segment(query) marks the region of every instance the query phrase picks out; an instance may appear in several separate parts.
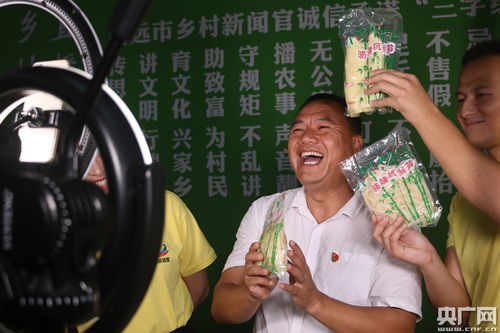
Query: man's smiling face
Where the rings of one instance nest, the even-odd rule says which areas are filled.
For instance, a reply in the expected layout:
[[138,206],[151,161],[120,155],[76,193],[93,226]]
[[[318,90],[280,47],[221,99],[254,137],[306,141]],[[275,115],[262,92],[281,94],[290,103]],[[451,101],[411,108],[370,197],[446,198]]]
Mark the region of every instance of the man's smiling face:
[[458,105],[457,118],[468,140],[475,146],[480,149],[487,149],[492,153],[500,156],[500,57],[496,55],[492,55],[474,61],[467,65],[463,70],[460,76],[459,85],[457,93]]
[[288,142],[288,149],[291,165],[298,179],[305,187],[315,185],[333,185],[344,177],[339,168],[338,163],[361,149],[362,140],[360,136],[353,133],[348,121],[344,115],[344,108],[339,104],[330,101],[318,100],[308,104],[300,110],[293,122]]

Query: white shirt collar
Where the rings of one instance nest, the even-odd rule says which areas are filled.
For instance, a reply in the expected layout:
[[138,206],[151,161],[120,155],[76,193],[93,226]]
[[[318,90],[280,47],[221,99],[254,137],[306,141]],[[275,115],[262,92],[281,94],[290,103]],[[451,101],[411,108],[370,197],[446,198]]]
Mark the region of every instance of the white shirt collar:
[[[328,220],[333,220],[337,217],[343,215],[350,218],[351,221],[357,215],[364,204],[363,200],[358,192],[355,192],[353,196],[349,200],[335,215],[331,216]],[[297,208],[302,215],[309,217],[314,219],[307,205],[305,194],[305,190],[303,186],[297,189],[296,195],[295,195],[291,204],[291,207]]]

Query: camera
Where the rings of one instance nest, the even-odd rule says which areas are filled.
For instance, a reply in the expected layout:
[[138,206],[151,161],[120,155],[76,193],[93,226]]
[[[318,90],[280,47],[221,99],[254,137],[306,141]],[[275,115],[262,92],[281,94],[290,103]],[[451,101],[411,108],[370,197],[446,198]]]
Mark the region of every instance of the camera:
[[20,325],[24,316],[34,316],[38,326],[53,326],[63,316],[65,325],[73,325],[80,320],[96,314],[100,303],[99,275],[97,266],[113,227],[113,218],[110,214],[108,198],[98,187],[77,177],[67,177],[60,175],[54,167],[59,139],[65,137],[64,132],[74,118],[74,112],[57,97],[38,90],[22,99],[22,103],[12,110],[13,123],[0,129],[7,145],[0,151],[1,168],[0,183],[0,240],[2,281],[0,289],[0,314]]
[[[0,176],[0,305],[0,321],[26,328],[57,332],[95,317],[100,318],[88,332],[115,332],[123,328],[136,310],[147,288],[155,266],[163,227],[164,205],[163,173],[160,166],[152,161],[147,143],[137,122],[125,103],[108,87],[104,85],[86,122],[96,141],[106,169],[110,193],[105,194],[94,184],[84,181],[76,171],[78,166],[68,166],[68,160],[78,163],[77,155],[67,155],[61,147],[71,133],[63,124],[68,120],[72,124],[91,81],[88,74],[72,68],[31,67],[0,74],[0,110],[15,110],[20,115],[7,118],[1,123]],[[34,137],[32,129],[57,128],[55,154],[48,154],[34,162],[20,161],[21,154]],[[21,107],[31,96],[40,92],[55,96],[65,104],[59,110],[38,108],[37,112],[47,114],[35,117],[28,114],[34,105]],[[28,127],[28,139],[24,144],[17,131],[22,126]],[[71,144],[73,152],[78,148]],[[127,258],[122,260],[125,250]],[[31,158],[35,155],[25,154]]]
[[[139,305],[152,277],[162,234],[164,211],[164,182],[162,168],[152,160],[147,143],[135,118],[124,102],[104,82],[108,71],[124,41],[129,40],[150,2],[142,0],[120,1],[109,26],[112,36],[93,76],[78,69],[37,66],[0,73],[0,322],[33,332],[60,332],[92,318],[98,318],[86,332],[118,332],[123,329]],[[109,191],[106,195],[94,184],[82,180],[85,168],[89,166],[88,157],[79,155],[89,144],[82,134],[88,128],[106,166]],[[69,7],[71,14],[60,17],[69,18],[81,12],[71,1],[58,9]],[[57,0],[46,0],[51,4]]]

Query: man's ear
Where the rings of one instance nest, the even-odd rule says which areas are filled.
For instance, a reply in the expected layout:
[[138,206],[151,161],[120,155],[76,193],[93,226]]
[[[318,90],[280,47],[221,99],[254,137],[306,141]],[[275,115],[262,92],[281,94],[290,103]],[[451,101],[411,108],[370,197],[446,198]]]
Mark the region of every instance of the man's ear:
[[363,139],[361,135],[353,135],[352,138],[352,146],[355,153],[359,152],[363,147]]

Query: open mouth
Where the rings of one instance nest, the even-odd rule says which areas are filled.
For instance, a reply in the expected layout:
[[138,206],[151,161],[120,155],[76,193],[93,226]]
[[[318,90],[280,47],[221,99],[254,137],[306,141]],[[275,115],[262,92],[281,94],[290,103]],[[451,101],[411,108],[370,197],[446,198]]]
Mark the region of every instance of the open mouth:
[[100,189],[101,187],[101,190],[106,191],[108,188],[107,180],[106,178],[102,178],[102,179],[97,180],[92,183],[96,184]]
[[467,132],[476,129],[477,126],[483,123],[483,121],[475,120],[476,121],[472,121],[468,120],[470,121],[465,122],[464,127],[465,132]]
[[476,121],[467,121],[466,124],[467,127],[471,127],[479,124],[483,122],[479,120],[474,120]]
[[300,156],[302,160],[302,164],[309,165],[315,165],[320,163],[320,162],[323,158],[323,154],[318,152],[312,151],[301,152]]

